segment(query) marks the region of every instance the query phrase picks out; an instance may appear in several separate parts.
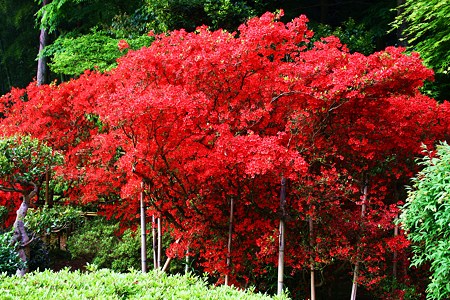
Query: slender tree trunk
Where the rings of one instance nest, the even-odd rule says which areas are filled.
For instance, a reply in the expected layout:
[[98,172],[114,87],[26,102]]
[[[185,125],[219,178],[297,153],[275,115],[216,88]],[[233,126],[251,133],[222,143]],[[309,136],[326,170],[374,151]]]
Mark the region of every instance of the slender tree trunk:
[[[404,18],[402,21],[402,24],[398,27],[396,32],[397,38],[397,42],[398,46],[405,47],[407,46],[407,40],[406,42],[404,31],[406,27],[406,21]],[[405,2],[405,0],[397,0],[397,15],[401,15],[402,14],[404,9],[401,7]]]
[[[25,263],[27,262],[30,253],[29,248],[30,239],[26,232],[24,221],[29,207],[30,201],[37,193],[37,186],[34,186],[34,189],[28,194],[22,194],[22,202],[19,208],[16,213],[16,219],[13,226],[13,242],[17,242],[19,246],[18,254],[21,260]],[[20,276],[24,276],[28,269],[29,268],[19,269],[16,271],[16,275]]]
[[[49,38],[47,30],[45,28],[41,28],[40,32],[39,43],[38,65],[37,68],[37,85],[41,85],[46,83],[47,71],[47,61],[46,57],[42,55],[43,51],[43,49],[47,46]],[[42,2],[43,7],[48,4],[51,0],[43,0],[43,4]]]
[[229,285],[229,276],[228,272],[230,272],[231,262],[231,254],[232,242],[233,224],[234,204],[234,199],[235,198],[231,197],[230,202],[230,210],[229,225],[228,238],[227,257],[226,262],[227,268],[227,272],[225,276],[225,285]]
[[[162,268],[162,272],[166,272],[168,268],[170,265],[170,263],[172,259],[172,257],[168,257],[166,260],[166,262],[165,262],[163,267]],[[181,238],[180,238],[176,240],[175,243],[178,244],[180,242]]]
[[185,270],[185,274],[188,274],[189,270],[190,257],[189,254],[189,245],[186,251],[186,258],[185,256],[186,261]]
[[140,205],[140,212],[141,234],[141,268],[143,273],[147,273],[147,254],[146,233],[146,209],[144,201],[144,182],[141,183]]
[[45,176],[45,205],[48,206],[49,204],[49,183],[50,179],[49,172],[49,168],[47,165]]
[[[19,247],[18,253],[21,260],[25,263],[27,262],[29,256],[27,252],[26,246],[30,240],[26,232],[24,223],[24,219],[27,213],[29,206],[29,201],[27,196],[23,196],[23,200],[18,210],[17,211],[17,215],[15,223],[14,222],[13,240],[19,243]],[[28,269],[29,268],[19,269],[16,271],[16,275],[20,276],[24,276]]]
[[279,246],[278,269],[278,274],[277,295],[281,295],[283,291],[284,279],[284,262],[285,240],[285,225],[284,221],[286,213],[285,214],[286,194],[286,180],[283,176],[281,180],[280,203],[280,209],[281,217],[280,215],[279,234]]
[[310,283],[311,295],[310,300],[316,300],[315,285],[315,274],[314,259],[313,254],[314,256],[314,243],[315,245],[314,236],[314,226],[313,221],[311,216],[309,219],[309,227],[311,255],[310,262]]
[[[357,281],[359,274],[359,263],[360,265],[359,256],[360,248],[358,245],[357,250],[357,259],[355,263],[354,271],[353,276],[353,282],[352,287],[351,300],[355,300],[356,298],[357,292],[357,288],[358,286]],[[361,209],[361,219],[362,223],[365,216],[366,207],[367,199],[367,189],[368,191],[367,183],[365,183],[363,189],[363,195]]]
[[159,270],[161,267],[162,249],[162,231],[161,218],[158,218],[157,220],[158,228],[157,233],[158,231],[158,248],[157,263]]
[[358,260],[355,264],[353,275],[353,282],[352,287],[351,300],[355,300],[356,299],[357,291],[357,282],[359,270],[359,262]]
[[[393,278],[395,279],[397,278],[397,274],[398,262],[397,263],[398,257],[398,252],[396,249],[393,254]],[[399,227],[397,223],[396,222],[394,229],[394,237],[397,237],[399,232]]]
[[154,269],[158,269],[159,268],[158,263],[157,256],[158,258],[158,249],[157,244],[158,244],[157,240],[156,227],[156,219],[154,215],[152,217],[152,237],[153,257]]

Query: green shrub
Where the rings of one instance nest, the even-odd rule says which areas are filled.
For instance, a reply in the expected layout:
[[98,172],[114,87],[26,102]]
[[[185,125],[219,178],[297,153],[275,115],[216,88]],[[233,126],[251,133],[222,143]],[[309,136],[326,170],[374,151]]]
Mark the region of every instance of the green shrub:
[[[30,244],[30,257],[27,263],[29,271],[42,270],[50,268],[50,261],[49,252],[45,243],[37,236],[33,236],[33,240]],[[28,236],[31,236],[30,232]]]
[[[136,271],[129,273],[116,273],[110,270],[104,269],[88,273],[71,272],[66,269],[56,273],[49,271],[28,274],[24,277],[8,277],[0,274],[0,289],[1,299],[7,300],[24,299],[30,300],[51,299],[59,300],[82,299],[274,299],[266,295],[256,294],[252,290],[242,291],[227,286],[208,287],[205,280],[189,275],[182,276],[178,275],[169,276],[162,272],[154,271],[144,274]],[[277,299],[286,299],[284,296]]]
[[29,209],[25,219],[27,229],[39,235],[48,234],[53,231],[56,231],[66,229],[72,229],[77,227],[81,225],[84,219],[81,215],[81,211],[75,208],[67,206],[56,205],[50,208],[47,206],[37,209]]
[[110,256],[112,258],[111,267],[114,270],[118,272],[127,272],[130,268],[137,269],[141,269],[141,249],[140,236],[138,232],[134,232],[131,230],[126,230],[122,236],[119,242],[113,250]]
[[121,236],[117,235],[119,228],[119,224],[115,223],[109,222],[102,218],[92,220],[87,221],[82,227],[77,230],[68,238],[67,247],[73,258],[82,258],[101,268],[110,268],[119,272],[125,272],[131,269],[141,269],[140,252],[140,234],[128,229]]
[[407,234],[408,239],[412,242],[412,247],[414,255],[411,261],[411,266],[420,266],[430,263],[431,279],[427,289],[427,299],[449,299],[450,295],[450,202],[450,146],[446,143],[437,146],[437,151],[428,153],[423,159],[419,160],[419,164],[425,168],[412,180],[413,184],[408,193],[408,199],[402,209],[402,214],[400,219],[401,223]]
[[24,268],[25,264],[21,260],[14,246],[11,242],[12,236],[12,232],[7,232],[5,233],[0,233],[0,273],[6,273],[7,275],[11,275],[15,273],[17,269]]
[[119,241],[118,237],[115,234],[119,228],[117,223],[106,222],[103,218],[94,219],[86,221],[85,224],[78,229],[74,231],[67,241],[67,249],[71,254],[73,258],[83,258],[88,261],[96,260],[92,263],[94,263],[100,267],[111,267],[111,261],[108,257],[116,245]]

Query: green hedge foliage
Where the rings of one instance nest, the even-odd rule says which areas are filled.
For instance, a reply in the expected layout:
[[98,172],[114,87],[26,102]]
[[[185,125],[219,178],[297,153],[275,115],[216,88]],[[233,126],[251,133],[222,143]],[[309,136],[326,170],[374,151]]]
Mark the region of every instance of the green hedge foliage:
[[254,292],[253,290],[241,291],[231,287],[225,286],[211,287],[207,286],[206,280],[190,275],[167,275],[159,271],[153,271],[146,274],[135,271],[128,273],[116,273],[108,269],[102,269],[87,273],[83,273],[79,271],[71,272],[67,268],[57,273],[48,270],[43,272],[30,273],[23,277],[9,277],[4,274],[0,276],[0,291],[1,299],[8,300],[26,299],[31,300],[52,299],[56,300],[61,299],[67,300],[74,299],[78,300],[83,299],[288,299],[284,296],[280,297],[272,297]]

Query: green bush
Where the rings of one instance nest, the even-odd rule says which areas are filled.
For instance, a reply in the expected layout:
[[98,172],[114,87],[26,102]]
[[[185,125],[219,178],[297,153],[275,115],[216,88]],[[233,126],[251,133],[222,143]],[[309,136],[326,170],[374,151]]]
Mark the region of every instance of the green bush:
[[81,225],[84,219],[81,215],[81,211],[75,208],[68,206],[55,205],[51,208],[47,206],[37,209],[29,209],[25,219],[27,229],[39,235],[48,234],[55,231],[66,229],[71,229]]
[[[144,274],[136,271],[129,273],[116,273],[108,269],[104,269],[88,273],[72,272],[65,269],[57,273],[49,271],[28,274],[24,277],[8,277],[0,274],[0,289],[1,299],[8,300],[25,299],[30,300],[39,299],[62,299],[66,300],[77,299],[274,299],[261,293],[255,294],[252,290],[240,291],[234,288],[226,286],[208,287],[206,281],[190,275],[182,276],[178,275],[170,276],[157,270]],[[286,299],[286,297],[281,297],[276,299]]]
[[109,222],[102,218],[92,220],[88,221],[68,238],[67,247],[73,258],[82,258],[101,268],[110,268],[119,272],[125,272],[131,269],[141,269],[140,252],[140,234],[127,229],[121,236],[117,235],[119,228],[119,224],[115,223]]
[[427,299],[449,299],[450,295],[450,186],[450,146],[446,143],[437,146],[437,151],[428,153],[423,159],[419,160],[419,164],[425,168],[412,180],[413,184],[408,193],[408,198],[406,203],[402,209],[402,214],[400,220],[403,227],[406,231],[408,239],[412,242],[412,247],[414,255],[411,260],[412,266],[418,266],[430,263],[431,281],[427,289]]
[[[50,268],[50,261],[49,252],[45,243],[41,239],[40,237],[34,236],[32,241],[29,246],[30,248],[30,257],[27,263],[29,271],[42,270]],[[28,234],[31,236],[31,233]]]
[[25,264],[21,260],[16,250],[14,245],[11,243],[12,235],[11,231],[4,233],[0,233],[0,273],[6,273],[7,275],[11,275],[15,273],[17,269],[25,268]]

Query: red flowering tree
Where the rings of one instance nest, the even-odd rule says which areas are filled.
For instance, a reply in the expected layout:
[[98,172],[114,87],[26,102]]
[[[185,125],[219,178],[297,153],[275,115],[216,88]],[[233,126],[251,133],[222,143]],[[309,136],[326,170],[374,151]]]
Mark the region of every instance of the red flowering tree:
[[[311,273],[311,294],[314,294],[315,269],[325,269],[325,278],[332,278],[334,271],[350,262],[354,270],[345,269],[346,275],[367,286],[378,283],[393,263],[392,257],[408,246],[403,236],[393,234],[398,202],[404,199],[398,189],[415,170],[411,159],[419,153],[421,143],[431,144],[438,139],[444,139],[448,124],[446,114],[447,104],[440,105],[419,93],[419,88],[433,73],[424,67],[416,54],[404,55],[402,49],[393,48],[368,56],[356,53],[350,54],[336,38],[331,37],[311,45],[308,40],[312,34],[306,27],[306,17],[300,17],[287,24],[278,21],[278,16],[268,13],[239,27],[238,33],[210,31],[203,26],[191,34],[182,30],[156,36],[151,46],[137,51],[130,50],[120,61],[117,68],[105,74],[87,73],[67,83],[37,87],[34,83],[24,90],[16,90],[2,98],[4,119],[1,125],[5,132],[21,131],[45,140],[55,149],[65,151],[66,165],[59,171],[72,183],[69,193],[74,201],[91,202],[103,199],[105,214],[132,221],[138,216],[141,185],[144,181],[148,214],[162,218],[174,242],[167,251],[168,256],[198,255],[204,270],[227,280],[244,285],[276,264],[278,247],[278,225],[281,219],[286,223],[286,266],[294,275],[307,270]],[[280,178],[287,179],[287,202],[280,208]],[[118,47],[127,48],[124,40]]]

